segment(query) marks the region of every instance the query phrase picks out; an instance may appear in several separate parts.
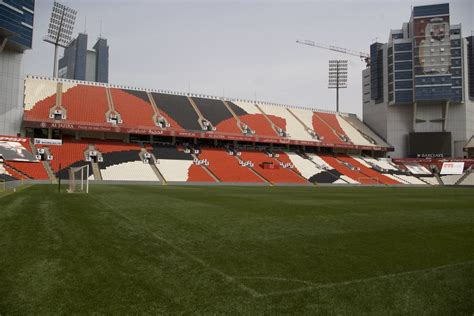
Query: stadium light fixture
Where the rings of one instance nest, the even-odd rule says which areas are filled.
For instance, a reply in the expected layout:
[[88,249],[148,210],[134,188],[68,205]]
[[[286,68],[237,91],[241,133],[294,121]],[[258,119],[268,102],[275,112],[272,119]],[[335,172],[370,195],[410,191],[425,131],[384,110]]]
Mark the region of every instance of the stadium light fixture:
[[77,12],[69,7],[55,1],[53,5],[49,26],[48,30],[48,34],[43,38],[44,41],[53,44],[55,47],[54,56],[53,75],[54,79],[58,77],[58,48],[61,47],[66,48],[70,43],[72,39],[72,35],[75,23],[76,16]]
[[339,89],[343,88],[347,88],[348,60],[329,60],[328,87],[330,89],[336,89],[336,112],[339,112]]

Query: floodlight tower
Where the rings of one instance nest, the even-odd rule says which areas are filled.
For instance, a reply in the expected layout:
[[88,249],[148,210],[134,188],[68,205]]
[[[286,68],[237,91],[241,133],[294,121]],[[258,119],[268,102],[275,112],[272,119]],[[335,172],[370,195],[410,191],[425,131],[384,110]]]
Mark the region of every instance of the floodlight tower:
[[336,89],[336,112],[339,112],[339,89],[343,88],[347,88],[348,60],[329,60],[329,76],[328,89]]
[[46,42],[53,44],[55,47],[54,55],[53,76],[54,78],[58,77],[58,47],[63,47],[64,48],[68,46],[71,41],[76,17],[77,11],[74,10],[62,4],[55,1],[53,5],[48,31],[48,34],[42,39]]

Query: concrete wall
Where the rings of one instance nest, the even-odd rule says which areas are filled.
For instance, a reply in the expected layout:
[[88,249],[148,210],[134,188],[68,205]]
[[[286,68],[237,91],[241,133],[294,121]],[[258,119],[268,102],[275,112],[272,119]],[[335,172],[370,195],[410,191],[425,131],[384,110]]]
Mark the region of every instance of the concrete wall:
[[0,135],[15,135],[20,132],[21,123],[23,115],[23,99],[22,95],[24,90],[22,76],[22,62],[23,54],[5,50],[0,53]]

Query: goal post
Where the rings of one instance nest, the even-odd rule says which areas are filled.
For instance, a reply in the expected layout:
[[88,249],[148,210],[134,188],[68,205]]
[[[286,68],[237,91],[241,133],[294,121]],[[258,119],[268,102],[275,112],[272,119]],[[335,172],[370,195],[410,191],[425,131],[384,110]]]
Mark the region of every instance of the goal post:
[[83,165],[85,166],[69,168],[69,186],[68,193],[89,193],[89,165]]

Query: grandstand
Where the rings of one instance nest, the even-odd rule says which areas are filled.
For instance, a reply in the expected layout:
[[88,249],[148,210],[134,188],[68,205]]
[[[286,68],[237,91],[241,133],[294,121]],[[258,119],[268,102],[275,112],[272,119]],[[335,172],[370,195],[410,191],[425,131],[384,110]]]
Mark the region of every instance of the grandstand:
[[[69,168],[90,165],[88,179],[95,181],[129,181],[162,184],[186,183],[276,185],[348,184],[379,185],[453,185],[470,183],[470,165],[472,161],[467,160],[464,174],[439,177],[429,170],[442,167],[439,162],[401,160],[393,162],[383,157],[393,148],[354,115],[253,101],[220,98],[193,94],[174,93],[169,91],[149,90],[78,81],[29,77],[25,81],[23,134],[27,137],[17,139],[30,159],[3,158],[1,173],[4,180],[26,179],[55,181],[68,178]],[[60,141],[55,143],[33,145],[32,138]]]

